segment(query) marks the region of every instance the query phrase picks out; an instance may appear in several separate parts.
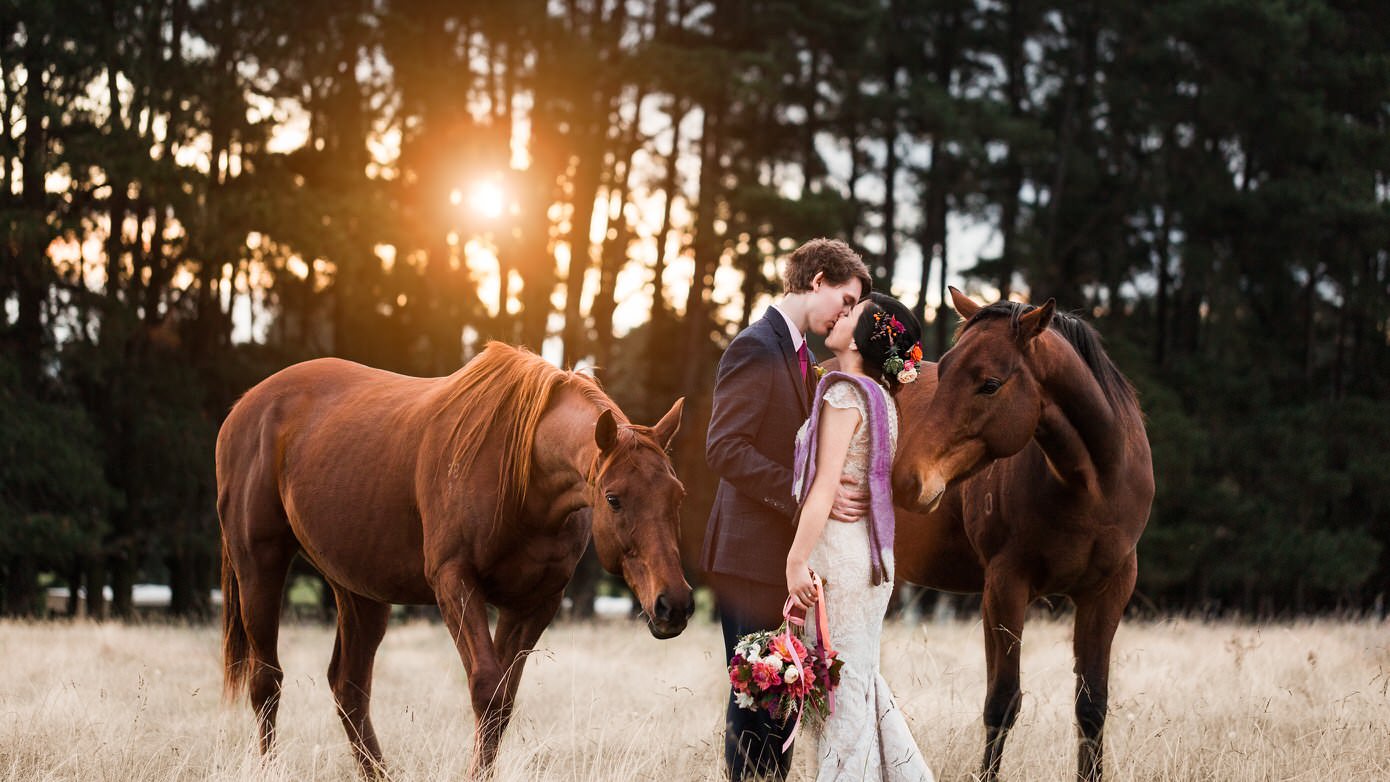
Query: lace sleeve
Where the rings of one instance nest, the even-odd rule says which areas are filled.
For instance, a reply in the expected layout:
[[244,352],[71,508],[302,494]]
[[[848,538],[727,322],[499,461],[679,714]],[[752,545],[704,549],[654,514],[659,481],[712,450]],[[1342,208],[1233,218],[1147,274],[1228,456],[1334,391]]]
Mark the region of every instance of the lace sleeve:
[[853,409],[859,412],[862,420],[867,417],[864,405],[859,391],[848,381],[839,380],[826,389],[824,399],[827,404],[843,409]]

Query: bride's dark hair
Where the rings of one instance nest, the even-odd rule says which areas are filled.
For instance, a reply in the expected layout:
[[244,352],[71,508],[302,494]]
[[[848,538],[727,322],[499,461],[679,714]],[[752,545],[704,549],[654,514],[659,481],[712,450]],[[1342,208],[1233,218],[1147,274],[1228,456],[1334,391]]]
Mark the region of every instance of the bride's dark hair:
[[[854,328],[853,338],[862,357],[865,374],[888,387],[891,393],[896,394],[902,386],[897,377],[898,370],[886,371],[884,364],[894,359],[901,361],[908,360],[913,347],[919,344],[922,334],[920,322],[906,306],[891,296],[873,291]],[[901,325],[901,329],[886,326],[891,322]]]

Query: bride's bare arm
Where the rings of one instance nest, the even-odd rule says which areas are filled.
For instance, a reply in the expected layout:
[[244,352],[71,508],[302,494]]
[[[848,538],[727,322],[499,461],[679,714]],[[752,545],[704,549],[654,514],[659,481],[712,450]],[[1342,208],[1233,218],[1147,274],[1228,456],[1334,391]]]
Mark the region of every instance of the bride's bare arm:
[[788,592],[802,608],[809,608],[813,603],[814,592],[808,563],[809,558],[827,523],[836,494],[839,489],[851,439],[860,421],[860,414],[854,409],[837,407],[827,404],[821,410],[817,437],[816,476],[810,488],[798,522],[796,533],[788,557],[786,571]]

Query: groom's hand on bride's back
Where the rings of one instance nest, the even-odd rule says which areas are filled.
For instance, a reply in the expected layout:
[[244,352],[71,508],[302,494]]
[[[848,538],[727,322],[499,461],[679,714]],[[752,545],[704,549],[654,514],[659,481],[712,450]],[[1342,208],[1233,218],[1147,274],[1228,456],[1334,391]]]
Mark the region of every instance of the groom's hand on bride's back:
[[843,476],[833,501],[829,516],[832,520],[845,523],[859,522],[869,514],[869,495],[867,491],[859,487],[856,481]]

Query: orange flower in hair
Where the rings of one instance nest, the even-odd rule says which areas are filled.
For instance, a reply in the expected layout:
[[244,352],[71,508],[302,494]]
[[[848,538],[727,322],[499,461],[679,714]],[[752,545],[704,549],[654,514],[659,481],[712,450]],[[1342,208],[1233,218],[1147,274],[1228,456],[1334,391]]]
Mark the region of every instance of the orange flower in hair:
[[917,366],[921,361],[922,354],[919,343],[914,344],[905,359],[900,357],[896,341],[898,337],[906,332],[906,328],[896,317],[880,312],[874,314],[875,327],[871,335],[874,340],[883,339],[887,345],[887,357],[883,363],[882,369],[885,376],[894,377],[901,384],[907,384],[915,381],[918,377]]

